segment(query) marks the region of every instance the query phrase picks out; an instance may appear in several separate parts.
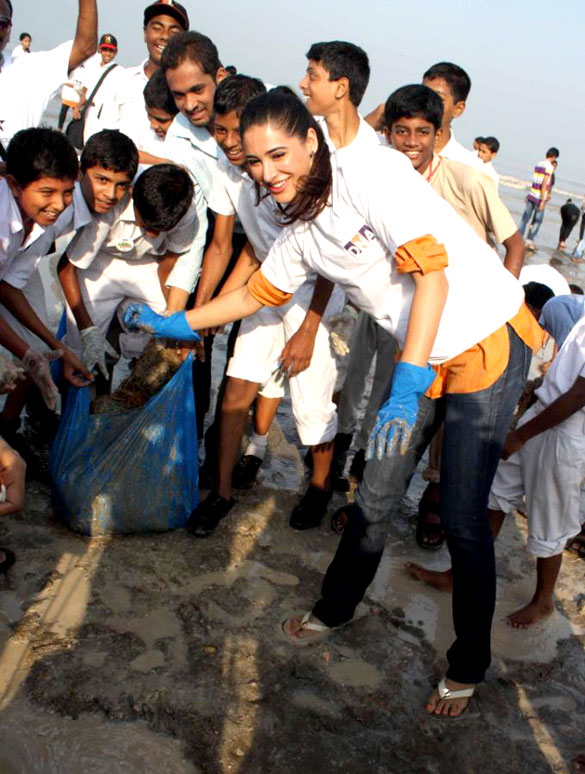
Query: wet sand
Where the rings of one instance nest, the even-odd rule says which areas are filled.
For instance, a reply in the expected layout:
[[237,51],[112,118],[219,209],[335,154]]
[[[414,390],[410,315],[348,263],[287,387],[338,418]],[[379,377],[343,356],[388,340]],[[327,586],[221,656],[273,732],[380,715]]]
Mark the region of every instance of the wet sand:
[[[557,590],[555,615],[529,632],[515,631],[505,624],[505,615],[529,599],[534,583],[534,561],[525,551],[525,519],[509,518],[498,541],[498,598],[493,637],[494,660],[486,681],[462,718],[451,722],[427,716],[423,708],[430,687],[445,672],[444,652],[453,638],[449,597],[408,577],[402,565],[409,560],[440,568],[448,565],[446,553],[431,554],[415,547],[413,525],[422,482],[418,474],[392,526],[382,565],[353,623],[333,633],[327,642],[300,648],[286,642],[278,626],[286,615],[307,610],[318,594],[321,579],[339,540],[326,523],[313,532],[297,533],[288,528],[288,516],[307,483],[287,399],[270,436],[270,455],[254,490],[237,496],[237,505],[212,537],[198,541],[185,532],[107,539],[86,539],[66,530],[52,511],[47,488],[31,484],[23,513],[0,521],[0,542],[16,551],[19,560],[7,577],[0,577],[0,774],[249,774],[342,772],[352,774],[569,772],[572,757],[585,749],[585,598],[583,561],[566,553]],[[335,495],[330,512],[345,501],[345,495]],[[531,260],[555,258],[546,248]]]

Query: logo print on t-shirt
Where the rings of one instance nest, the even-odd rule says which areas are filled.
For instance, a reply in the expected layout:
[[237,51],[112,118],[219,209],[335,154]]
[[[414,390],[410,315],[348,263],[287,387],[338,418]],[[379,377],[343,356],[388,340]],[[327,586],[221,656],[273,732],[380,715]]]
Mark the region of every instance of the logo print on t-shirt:
[[376,236],[372,229],[365,224],[358,232],[344,247],[349,253],[355,256],[359,256],[368,247],[371,242],[376,241]]

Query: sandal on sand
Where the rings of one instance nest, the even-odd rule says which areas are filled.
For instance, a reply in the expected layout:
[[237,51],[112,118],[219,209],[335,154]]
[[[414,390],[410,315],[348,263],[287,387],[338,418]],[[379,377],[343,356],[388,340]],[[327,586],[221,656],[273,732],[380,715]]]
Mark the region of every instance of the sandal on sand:
[[[438,488],[437,484],[430,483],[425,490],[419,503],[418,510],[418,518],[416,527],[415,538],[418,545],[422,548],[429,551],[435,551],[441,548],[445,540],[445,534],[440,522],[440,505],[437,499],[433,498],[432,493]],[[429,517],[436,517],[439,521],[431,521]]]
[[280,630],[289,643],[292,643],[298,646],[304,646],[327,639],[333,628],[320,623],[310,621],[311,611],[304,613],[301,620],[300,630],[309,631],[313,633],[310,637],[300,638],[291,632],[291,626],[294,616],[284,619],[280,624]]
[[[437,692],[441,700],[449,701],[459,699],[469,699],[475,694],[475,686],[466,689],[454,690],[448,688],[446,684],[446,679],[442,678],[437,687]],[[444,720],[457,720],[467,713],[469,708],[469,701],[464,709],[457,715],[438,714],[431,712],[429,714],[434,717]]]

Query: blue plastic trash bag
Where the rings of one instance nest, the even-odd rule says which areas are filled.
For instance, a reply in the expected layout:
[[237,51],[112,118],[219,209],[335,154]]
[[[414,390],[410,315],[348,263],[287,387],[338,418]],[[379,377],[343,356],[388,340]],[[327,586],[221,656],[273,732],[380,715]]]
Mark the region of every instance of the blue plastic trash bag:
[[183,527],[199,501],[198,482],[198,450],[193,389],[192,356],[189,356],[169,382],[142,407],[117,414],[90,414],[90,387],[71,388],[63,417],[51,454],[50,466],[55,501],[60,514],[71,529],[86,535],[97,535],[159,532]]

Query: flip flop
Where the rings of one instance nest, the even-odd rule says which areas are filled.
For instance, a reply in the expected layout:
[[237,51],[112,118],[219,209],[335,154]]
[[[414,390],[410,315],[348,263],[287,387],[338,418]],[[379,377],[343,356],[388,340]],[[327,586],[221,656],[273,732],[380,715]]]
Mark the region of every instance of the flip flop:
[[333,628],[328,627],[323,624],[310,621],[311,610],[302,616],[300,629],[313,632],[313,636],[305,638],[300,638],[291,633],[290,626],[292,619],[298,616],[292,616],[287,618],[280,622],[279,629],[281,633],[288,642],[301,647],[327,639]]
[[[437,687],[437,691],[441,700],[451,700],[467,698],[471,699],[475,692],[475,686],[466,689],[454,690],[448,688],[446,684],[446,679],[442,678]],[[470,713],[469,710],[470,702],[468,702],[465,708],[458,715],[450,716],[452,715],[437,714],[430,712],[427,714],[439,720],[452,721],[458,720],[465,716],[469,717],[471,714],[475,716],[480,713]]]

